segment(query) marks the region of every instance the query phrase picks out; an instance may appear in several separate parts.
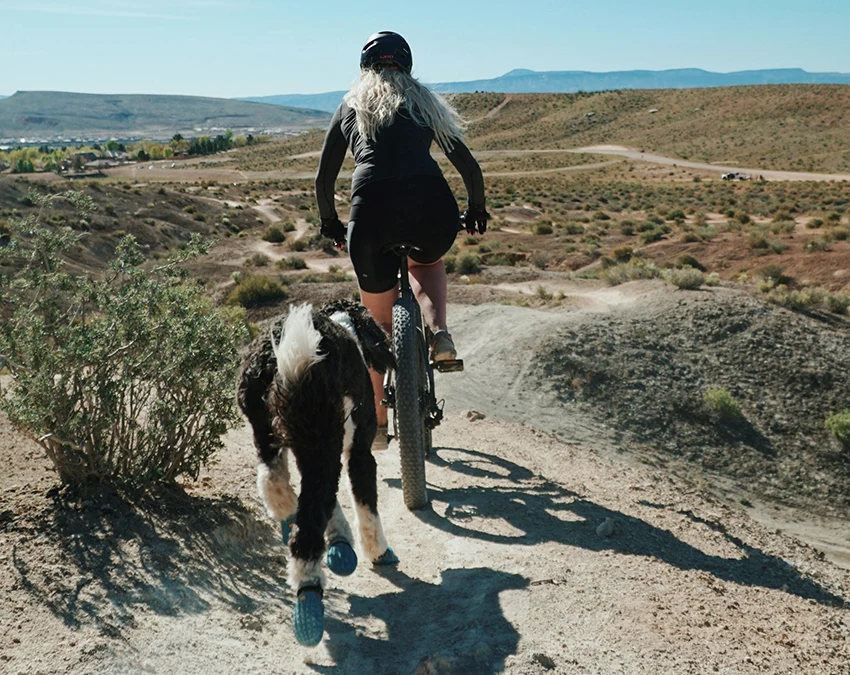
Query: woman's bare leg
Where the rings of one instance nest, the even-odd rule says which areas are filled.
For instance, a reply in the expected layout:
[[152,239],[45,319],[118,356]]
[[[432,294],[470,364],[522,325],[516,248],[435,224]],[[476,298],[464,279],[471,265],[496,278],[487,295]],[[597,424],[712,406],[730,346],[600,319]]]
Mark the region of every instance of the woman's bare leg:
[[424,321],[429,328],[434,332],[447,329],[446,305],[447,301],[447,276],[442,259],[432,264],[421,264],[409,259],[409,272],[411,280],[411,285],[421,309]]
[[[392,331],[392,307],[398,297],[398,285],[395,288],[383,293],[370,293],[360,289],[361,302],[370,312],[375,321],[390,335]],[[383,399],[383,386],[384,376],[376,371],[369,369],[375,398],[378,425],[386,425],[388,421],[388,409],[380,403]]]

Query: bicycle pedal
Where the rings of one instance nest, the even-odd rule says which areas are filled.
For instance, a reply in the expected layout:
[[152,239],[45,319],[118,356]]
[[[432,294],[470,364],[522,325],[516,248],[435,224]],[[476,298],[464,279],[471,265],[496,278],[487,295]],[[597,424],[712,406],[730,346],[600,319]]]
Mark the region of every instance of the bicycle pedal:
[[435,361],[433,364],[434,369],[440,372],[459,372],[464,370],[464,364],[462,359],[451,359],[449,360]]

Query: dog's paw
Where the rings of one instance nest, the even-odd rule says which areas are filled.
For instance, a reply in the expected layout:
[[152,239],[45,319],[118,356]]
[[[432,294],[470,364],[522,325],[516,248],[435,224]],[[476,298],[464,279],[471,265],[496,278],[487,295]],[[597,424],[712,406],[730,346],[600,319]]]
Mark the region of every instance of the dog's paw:
[[357,567],[358,561],[356,553],[347,540],[339,539],[333,542],[328,548],[326,560],[329,568],[332,572],[340,576],[347,576],[353,573]]
[[298,591],[293,620],[293,629],[297,642],[302,645],[311,647],[319,644],[323,635],[323,626],[324,610],[321,585],[303,587]]
[[285,546],[288,546],[291,533],[292,529],[295,525],[295,516],[292,516],[286,520],[280,521],[280,525],[282,541]]
[[373,565],[377,566],[390,565],[394,565],[400,562],[398,558],[389,546],[384,553],[373,561]]

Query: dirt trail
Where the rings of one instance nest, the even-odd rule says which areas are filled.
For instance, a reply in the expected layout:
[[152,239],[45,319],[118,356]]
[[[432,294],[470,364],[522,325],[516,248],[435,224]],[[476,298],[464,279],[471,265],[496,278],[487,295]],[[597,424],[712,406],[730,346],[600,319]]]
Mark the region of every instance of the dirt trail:
[[[398,568],[376,570],[364,562],[350,578],[329,577],[324,641],[315,650],[297,647],[291,631],[292,595],[283,580],[286,555],[256,496],[253,441],[244,425],[228,433],[224,451],[183,494],[149,500],[144,509],[120,498],[65,497],[39,447],[15,434],[0,416],[0,599],[0,671],[12,673],[180,673],[189,675],[295,673],[450,675],[568,673],[679,674],[850,673],[850,575],[807,544],[756,521],[739,505],[708,493],[688,479],[619,451],[624,441],[585,409],[558,404],[531,372],[538,345],[566,323],[613,316],[623,308],[653,304],[663,285],[644,281],[611,290],[589,282],[543,281],[551,291],[562,290],[577,301],[552,312],[507,305],[451,305],[451,328],[468,366],[465,372],[439,376],[437,390],[446,400],[447,419],[434,432],[436,450],[427,468],[431,507],[412,514],[402,504],[397,446],[377,454],[379,504],[388,539],[401,560]],[[533,283],[505,285],[505,290],[533,291]],[[473,422],[465,413],[473,407],[487,417]]]

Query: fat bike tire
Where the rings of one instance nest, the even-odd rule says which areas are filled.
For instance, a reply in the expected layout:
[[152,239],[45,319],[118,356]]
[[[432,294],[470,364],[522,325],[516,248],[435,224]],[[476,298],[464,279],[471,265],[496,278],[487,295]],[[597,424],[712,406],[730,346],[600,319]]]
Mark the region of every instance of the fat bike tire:
[[422,373],[420,338],[418,331],[418,309],[414,301],[409,298],[400,298],[392,308],[392,330],[397,368],[395,375],[395,413],[398,429],[401,466],[402,489],[405,506],[411,511],[424,507],[428,501],[425,474],[425,431],[423,401]]

